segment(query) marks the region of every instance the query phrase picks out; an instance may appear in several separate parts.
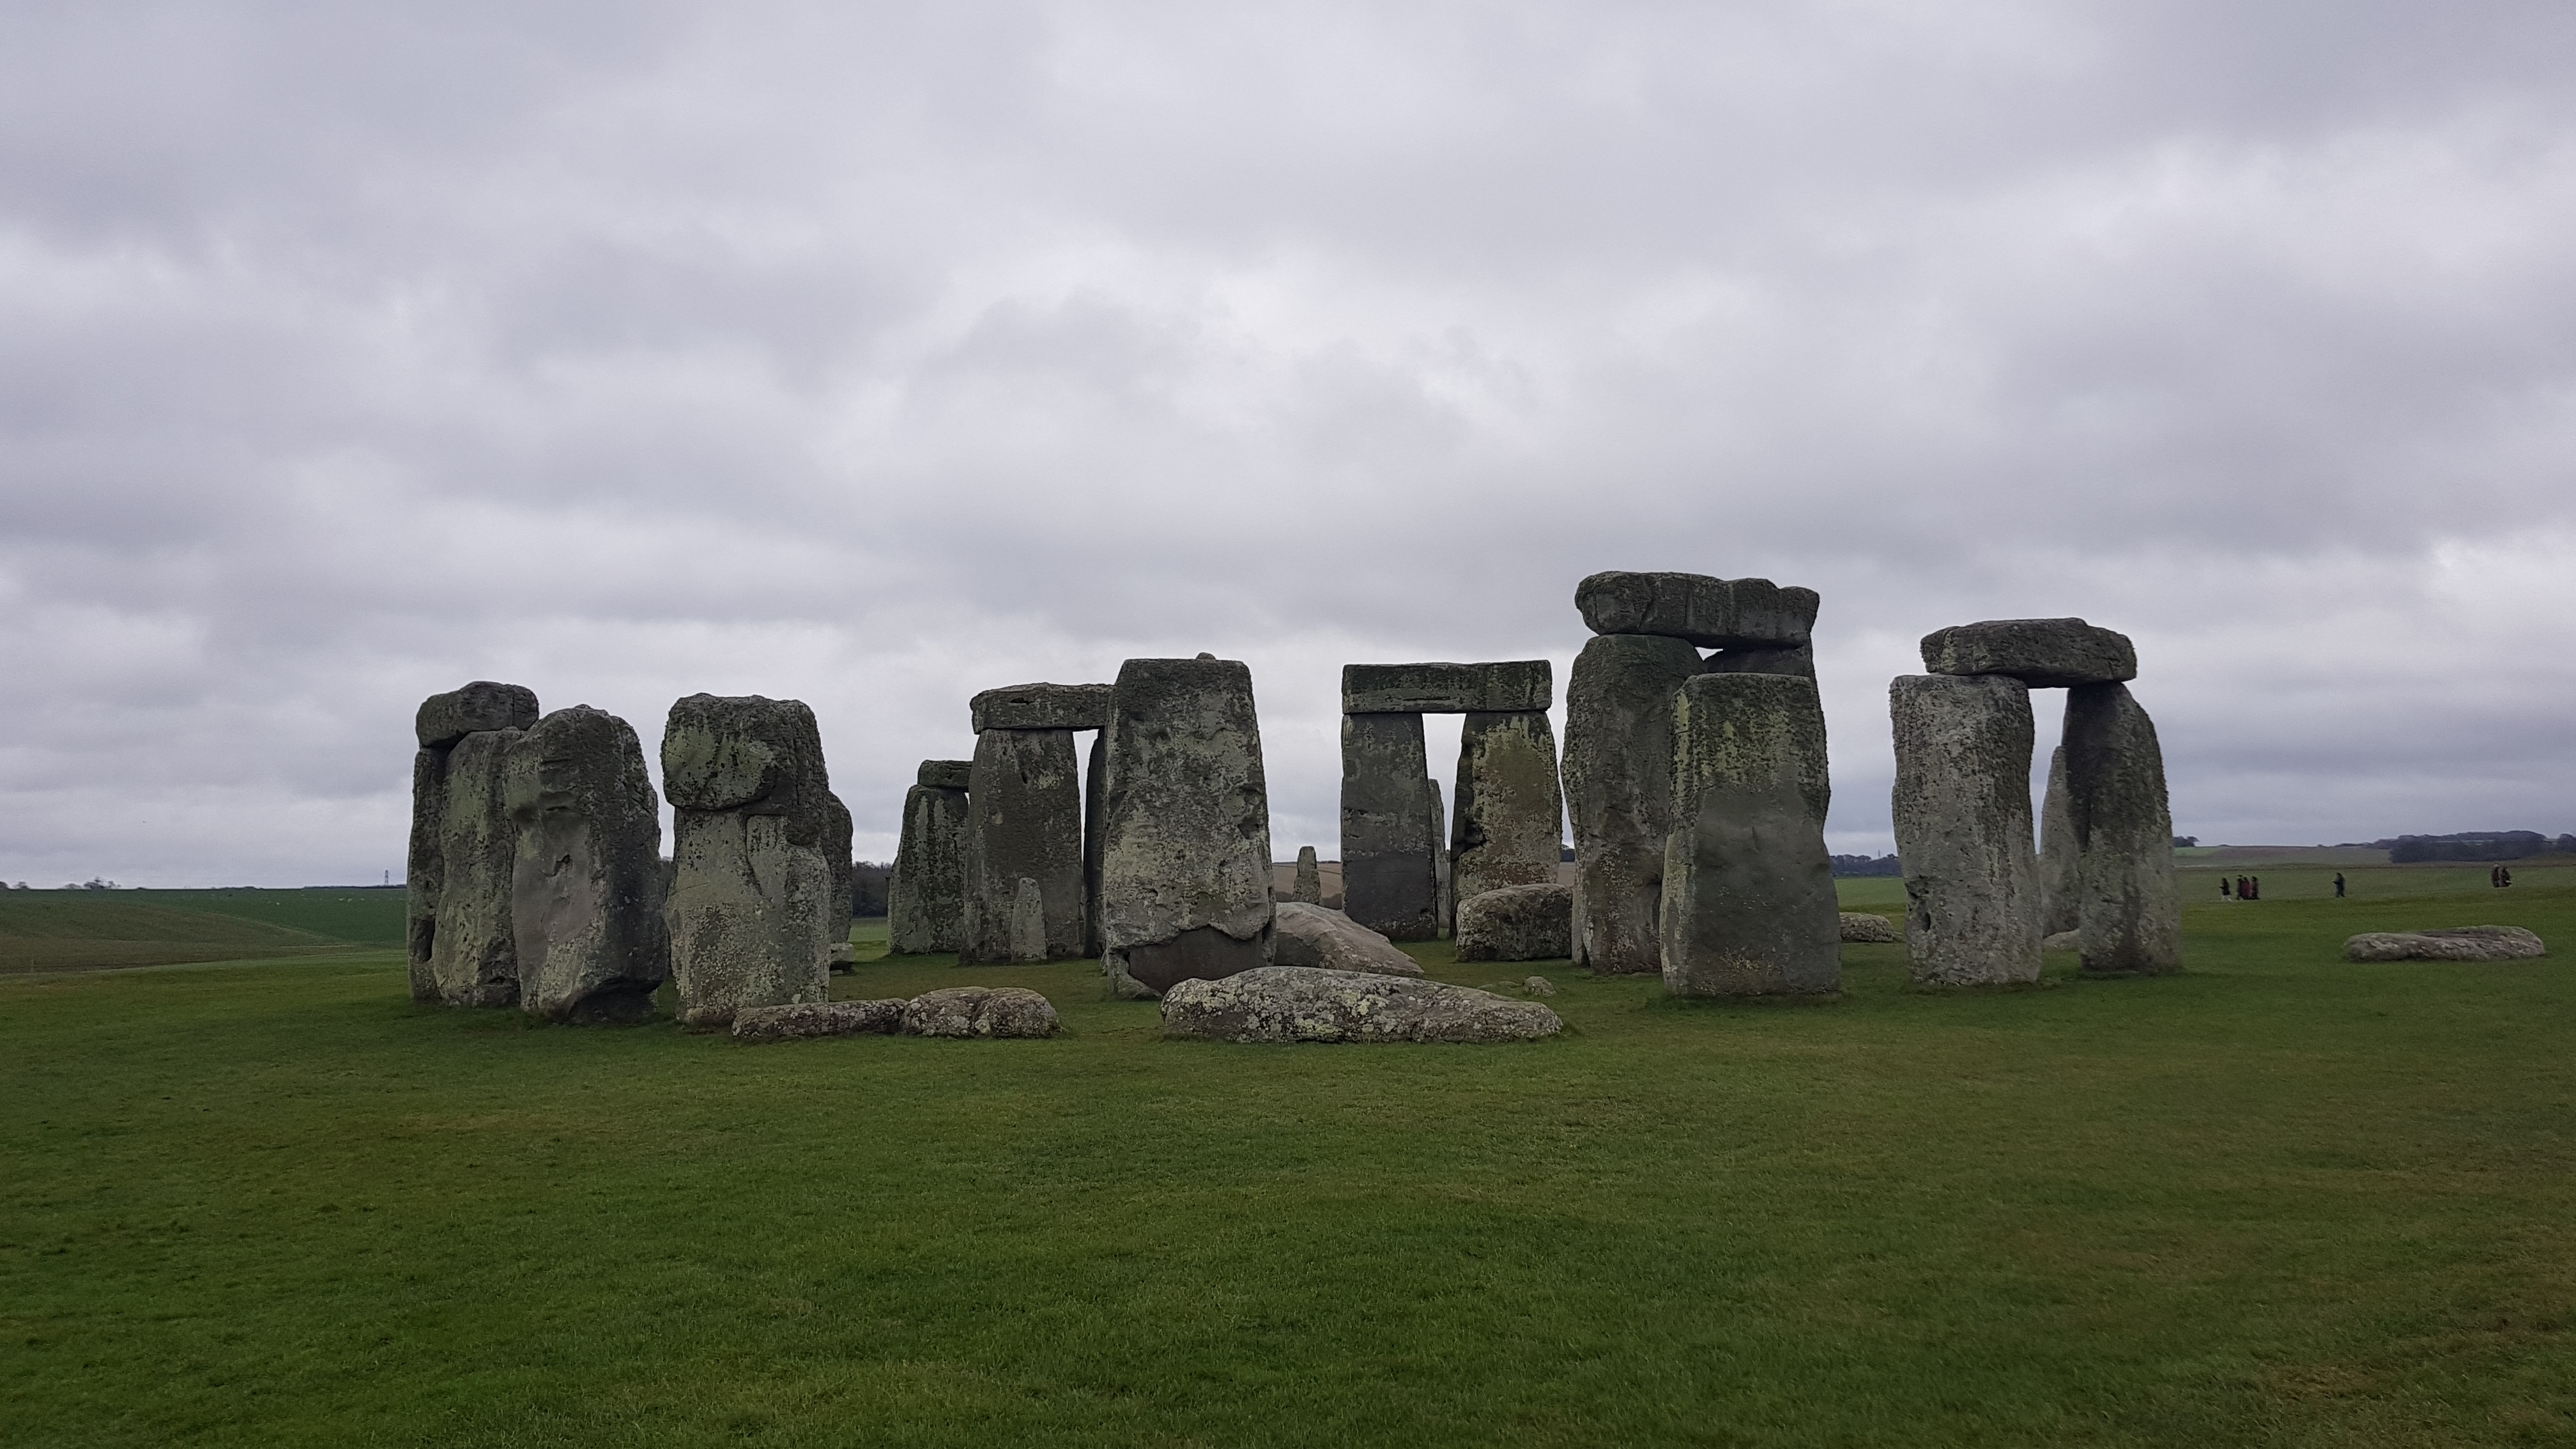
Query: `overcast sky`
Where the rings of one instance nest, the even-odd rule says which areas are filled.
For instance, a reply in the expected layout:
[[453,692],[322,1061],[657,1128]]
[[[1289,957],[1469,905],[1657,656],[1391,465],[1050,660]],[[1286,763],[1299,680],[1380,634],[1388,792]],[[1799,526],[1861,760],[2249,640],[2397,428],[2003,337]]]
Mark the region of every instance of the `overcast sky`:
[[1988,617],[2079,615],[2134,636],[2181,829],[2215,843],[2317,843],[2474,828],[2576,828],[2576,6],[2535,4],[2210,3],[1162,5],[90,4],[0,8],[0,877],[168,885],[371,882],[402,867],[413,709],[424,694],[489,677],[626,716],[654,750],[671,700],[703,689],[810,701],[865,857],[886,858],[917,761],[969,753],[967,696],[994,684],[1110,679],[1122,657],[1210,652],[1250,662],[1262,713],[1277,852],[1337,851],[1337,670],[1343,662],[1551,657],[1563,672],[1585,637],[1571,590],[1599,568],[1677,569],[1816,587],[1841,851],[1889,849],[1887,687],[1930,628]]

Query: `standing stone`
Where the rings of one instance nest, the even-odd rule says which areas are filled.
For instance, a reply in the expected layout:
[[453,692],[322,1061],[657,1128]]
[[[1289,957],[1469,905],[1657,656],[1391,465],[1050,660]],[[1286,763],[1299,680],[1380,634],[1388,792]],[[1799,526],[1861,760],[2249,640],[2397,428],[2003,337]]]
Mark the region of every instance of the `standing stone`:
[[433,963],[438,912],[447,871],[442,848],[450,759],[454,746],[471,732],[524,729],[536,722],[539,712],[536,695],[525,687],[477,680],[457,690],[428,697],[416,712],[416,752],[413,780],[413,810],[407,854],[406,935],[410,990],[415,1001],[442,1000]]
[[1482,891],[1506,886],[1555,883],[1561,861],[1563,806],[1552,727],[1546,713],[1530,711],[1465,715],[1453,811],[1451,856],[1455,898],[1461,905]]
[[1102,953],[1100,892],[1101,886],[1103,788],[1105,781],[1105,729],[1093,733],[1084,779],[1083,828],[1083,861],[1085,892],[1085,941],[1082,955],[1095,958]]
[[2177,973],[2182,967],[2180,906],[2165,774],[2155,726],[2122,683],[2079,685],[2070,690],[2064,728],[2069,807],[2078,858],[2076,890],[2083,971],[2098,975],[2147,975]]
[[1905,938],[1912,979],[1921,985],[2024,985],[2040,977],[2039,896],[2028,784],[2034,732],[2028,687],[2009,677],[1919,675],[1896,677],[1890,691],[1896,766],[1892,803],[1895,836],[1910,906]]
[[964,886],[964,841],[968,818],[968,761],[924,761],[917,777],[921,781],[907,792],[895,866],[889,885],[889,945],[891,953],[907,955],[954,952],[959,948]]
[[[674,703],[661,745],[663,777],[676,818],[674,881],[666,908],[681,1024],[693,1030],[724,1029],[739,1008],[821,1001],[827,998],[834,910],[828,777],[813,713],[800,701],[698,694]],[[846,935],[846,901],[839,922]]]
[[849,970],[856,962],[849,931],[854,917],[855,863],[853,856],[854,822],[847,805],[835,794],[827,794],[827,825],[826,844],[833,873],[831,887],[835,903],[828,957],[833,970]]
[[1454,932],[1456,905],[1451,854],[1447,837],[1447,814],[1439,782],[1427,779],[1424,783],[1429,808],[1427,830],[1434,858],[1438,908],[1438,933],[1446,935]]
[[519,969],[512,903],[517,842],[506,799],[507,754],[525,733],[515,728],[467,733],[448,750],[445,768],[445,800],[440,813],[439,852],[445,874],[433,917],[429,969],[437,999],[454,1006],[505,1007],[517,1003]]
[[[977,736],[965,832],[963,913],[958,951],[961,965],[1074,959],[1086,950],[1086,926],[1082,797],[1071,730],[989,729]],[[1023,881],[1035,883],[1037,905],[1033,931],[1024,920]]]
[[654,993],[668,975],[670,949],[662,909],[659,806],[636,733],[623,719],[585,705],[551,712],[507,747],[506,801],[516,836],[512,894],[520,1005],[529,1014],[568,1023],[631,1023],[651,1017]]
[[1599,635],[1588,641],[1573,663],[1566,694],[1567,726],[1562,776],[1578,864],[1574,911],[1573,960],[1596,974],[1643,974],[1662,969],[1658,925],[1666,844],[1671,831],[1674,698],[1682,685],[1702,671],[1699,654],[1688,642],[1667,636]]
[[1839,910],[1822,830],[1831,798],[1824,719],[1814,682],[1770,673],[1695,676],[1675,696],[1675,828],[1668,841],[1661,918],[1663,975],[1668,992],[1678,995],[1754,995],[1839,991]]
[[1155,996],[1182,979],[1218,978],[1269,964],[1273,930],[1272,865],[1265,777],[1251,676],[1244,663],[1202,658],[1128,660],[1118,674],[1107,731],[1103,869],[1104,969],[1113,991],[1122,997]]
[[1342,728],[1343,775],[1340,798],[1340,834],[1344,911],[1353,921],[1397,941],[1436,940],[1440,929],[1437,802],[1426,804],[1427,760],[1422,717],[1414,713],[1345,713]]
[[2077,855],[2068,789],[2065,746],[2061,744],[2053,751],[2040,825],[2040,856],[2038,864],[2043,913],[2042,933],[2044,937],[2075,931],[2080,927],[2080,899],[2077,886]]
[[1322,896],[1319,862],[1315,848],[1311,845],[1300,847],[1295,870],[1291,899],[1305,904],[1319,904]]

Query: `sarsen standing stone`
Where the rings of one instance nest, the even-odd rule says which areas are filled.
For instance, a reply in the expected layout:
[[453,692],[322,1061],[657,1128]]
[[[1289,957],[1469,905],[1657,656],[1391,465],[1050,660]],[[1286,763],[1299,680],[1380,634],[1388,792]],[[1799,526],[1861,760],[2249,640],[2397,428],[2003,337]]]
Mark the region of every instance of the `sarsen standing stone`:
[[1839,991],[1839,909],[1822,832],[1830,800],[1825,725],[1815,683],[1772,674],[1719,674],[1694,677],[1676,696],[1675,810],[1664,875],[1662,967],[1667,990],[1676,995],[1750,995]]
[[[666,911],[682,1025],[701,1030],[725,1028],[740,1007],[825,1001],[835,920],[828,778],[814,716],[801,701],[696,694],[673,705],[662,745],[663,776],[676,817],[674,879]],[[847,905],[839,905],[844,935]]]
[[1265,777],[1251,676],[1244,663],[1203,658],[1128,660],[1118,674],[1106,738],[1102,878],[1104,968],[1113,991],[1122,996],[1154,996],[1182,979],[1223,977],[1269,964],[1273,926],[1272,865]]
[[1896,767],[1892,804],[1895,835],[1910,905],[1905,940],[1914,981],[1932,985],[1999,985],[2037,982],[2042,970],[2038,896],[2028,781],[2034,729],[2027,687],[2005,676],[1898,676],[1890,688]]
[[507,804],[516,833],[512,896],[521,1007],[533,1015],[571,1023],[636,1022],[652,1016],[654,993],[668,974],[668,940],[662,912],[659,806],[635,731],[623,720],[585,705],[550,713],[509,745],[506,764]]
[[1566,695],[1567,721],[1562,778],[1579,869],[1574,911],[1573,960],[1597,974],[1653,973],[1660,970],[1659,916],[1666,844],[1671,831],[1674,698],[1683,684],[1701,672],[1699,655],[1688,642],[1665,636],[1604,634],[1588,641],[1573,664]]

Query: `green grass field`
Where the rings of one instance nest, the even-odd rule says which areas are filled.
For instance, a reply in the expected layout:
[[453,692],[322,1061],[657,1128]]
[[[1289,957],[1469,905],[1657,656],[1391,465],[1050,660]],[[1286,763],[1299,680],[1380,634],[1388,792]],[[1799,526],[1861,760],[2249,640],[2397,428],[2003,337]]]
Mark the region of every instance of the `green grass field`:
[[[1058,1002],[1067,1032],[1046,1043],[865,1038],[749,1049],[660,1027],[577,1031],[409,1003],[398,952],[374,948],[213,967],[20,977],[0,990],[0,1441],[12,1445],[1613,1445],[2501,1445],[2576,1443],[2576,987],[2566,963],[2345,965],[2335,951],[2350,930],[2502,921],[2576,942],[2576,873],[2529,871],[2500,893],[2411,867],[2335,903],[2267,871],[2262,903],[2189,903],[2187,976],[2089,983],[2052,957],[2049,989],[2001,994],[1909,992],[1899,947],[1849,947],[1846,996],[1823,1005],[1668,1004],[1650,984],[1549,968],[1570,1035],[1536,1046],[1255,1048],[1159,1042],[1153,1005],[1101,1000],[1093,965],[959,969],[933,958],[876,959],[835,982],[836,995],[897,995],[963,980],[1036,986]],[[1445,980],[1517,981],[1529,967],[1455,964],[1442,946],[1419,952]],[[1855,909],[1901,902],[1896,881],[1849,881]]]

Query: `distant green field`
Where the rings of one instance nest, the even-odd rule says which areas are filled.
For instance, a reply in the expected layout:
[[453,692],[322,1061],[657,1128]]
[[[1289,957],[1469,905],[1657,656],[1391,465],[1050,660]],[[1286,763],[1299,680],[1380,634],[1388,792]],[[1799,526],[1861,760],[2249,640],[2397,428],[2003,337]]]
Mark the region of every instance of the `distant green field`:
[[400,945],[404,938],[404,892],[399,888],[352,888],[335,890],[71,891],[0,891],[0,975],[343,953],[356,946]]

